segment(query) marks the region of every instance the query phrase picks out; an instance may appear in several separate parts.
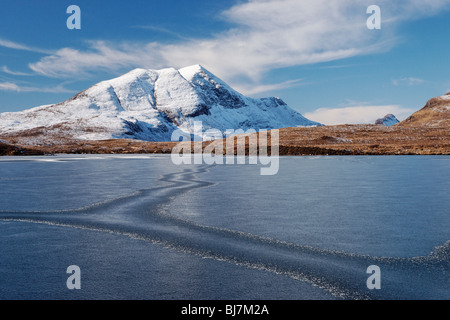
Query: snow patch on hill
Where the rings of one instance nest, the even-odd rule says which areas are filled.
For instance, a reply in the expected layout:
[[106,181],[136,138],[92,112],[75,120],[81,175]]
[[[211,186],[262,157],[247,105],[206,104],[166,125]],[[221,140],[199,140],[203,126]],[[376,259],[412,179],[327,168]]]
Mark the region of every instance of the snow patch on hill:
[[377,125],[392,126],[400,122],[393,114],[389,114],[384,117],[376,120],[375,124]]

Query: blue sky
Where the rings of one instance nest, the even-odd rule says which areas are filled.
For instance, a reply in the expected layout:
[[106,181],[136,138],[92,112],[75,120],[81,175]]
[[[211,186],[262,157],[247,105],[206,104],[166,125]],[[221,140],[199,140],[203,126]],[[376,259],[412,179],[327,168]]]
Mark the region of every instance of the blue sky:
[[[380,0],[299,0],[209,1],[201,0],[179,1],[170,0],[162,1],[106,1],[98,0],[48,1],[2,1],[0,13],[0,112],[17,111],[36,106],[60,102],[98,82],[118,76],[136,67],[158,69],[166,67],[182,67],[199,63],[242,93],[254,97],[279,96],[293,108],[311,119],[327,124],[352,123],[369,123],[388,113],[394,113],[401,120],[424,105],[427,99],[450,92],[450,18],[450,0],[404,0],[400,1]],[[70,30],[66,27],[67,7],[73,4],[81,8],[81,30]],[[366,12],[368,5],[378,5],[381,9],[381,30],[369,30],[365,24],[369,16]]]

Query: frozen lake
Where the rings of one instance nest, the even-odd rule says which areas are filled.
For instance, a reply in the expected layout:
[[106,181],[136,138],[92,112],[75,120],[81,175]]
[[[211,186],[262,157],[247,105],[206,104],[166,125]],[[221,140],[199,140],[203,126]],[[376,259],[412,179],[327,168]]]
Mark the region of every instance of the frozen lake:
[[[174,165],[168,155],[76,156],[0,157],[0,299],[343,299],[450,299],[450,158],[444,156],[280,157],[279,172],[273,176],[260,176],[259,165]],[[66,268],[75,264],[81,268],[81,290],[68,290]],[[368,290],[366,268],[376,264],[381,270],[381,289]]]

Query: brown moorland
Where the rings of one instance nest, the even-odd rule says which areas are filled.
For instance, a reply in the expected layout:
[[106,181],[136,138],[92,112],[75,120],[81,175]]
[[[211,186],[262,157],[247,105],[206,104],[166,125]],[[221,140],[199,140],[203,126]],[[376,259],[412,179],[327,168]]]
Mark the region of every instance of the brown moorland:
[[[450,155],[450,127],[421,127],[397,126],[389,127],[377,125],[340,125],[338,126],[308,127],[288,128],[279,129],[279,155],[286,155],[426,155]],[[66,137],[48,139],[38,144],[29,144],[30,138],[30,132],[22,132],[21,134],[1,137],[0,146],[0,155],[81,154],[124,154],[135,153],[139,154],[170,153],[177,142],[151,142],[127,139],[116,139],[97,141],[73,140]],[[217,140],[212,142],[203,142],[203,150],[206,146],[215,153],[226,153],[226,140]],[[246,154],[249,153],[251,139],[246,137]],[[238,149],[235,145],[235,154]],[[41,129],[40,134],[45,134]],[[269,139],[269,150],[271,144]]]
[[[424,107],[399,124],[389,127],[381,125],[340,125],[334,126],[283,128],[279,130],[279,155],[450,155],[450,92],[446,95],[430,99]],[[28,130],[5,134],[0,139],[0,155],[83,154],[170,153],[178,142],[152,142],[128,139],[115,139],[96,141],[77,140],[72,138],[69,122],[68,123],[57,128],[51,128],[39,127]],[[217,140],[212,142],[203,142],[202,149],[217,154],[238,154],[237,146],[226,152],[227,140]],[[250,133],[245,135],[245,150],[245,154],[259,152],[253,147],[259,143],[256,132],[252,138]],[[271,144],[270,138],[268,143],[269,155]],[[93,132],[99,128],[92,128]]]

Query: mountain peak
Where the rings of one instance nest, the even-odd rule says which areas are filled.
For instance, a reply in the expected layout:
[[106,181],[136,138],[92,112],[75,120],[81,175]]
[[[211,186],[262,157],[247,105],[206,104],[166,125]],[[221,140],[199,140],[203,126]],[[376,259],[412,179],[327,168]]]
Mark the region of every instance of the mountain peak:
[[199,72],[203,71],[205,72],[209,72],[209,71],[205,69],[202,65],[198,64],[195,64],[190,66],[184,67],[179,69],[180,73],[183,69],[184,72]]
[[148,72],[149,69],[141,68],[136,68],[132,70],[131,70],[125,74],[121,76],[124,76],[128,74],[140,74]]
[[118,79],[123,79],[127,78],[132,79],[130,78],[144,77],[148,75],[148,74],[152,74],[156,72],[156,70],[141,68],[136,68],[114,79],[108,80],[106,81],[112,81]]
[[[194,65],[182,68],[178,70],[181,75],[187,80],[189,81],[193,81],[196,76],[200,76],[204,78],[214,78],[216,81],[218,78],[216,76],[199,64]],[[220,80],[218,81],[223,82],[223,81],[219,79]]]
[[169,68],[157,70],[137,68],[119,77],[101,82],[60,103],[19,112],[0,115],[0,134],[11,134],[15,132],[26,132],[40,128],[46,128],[40,131],[43,139],[49,141],[52,136],[54,141],[63,135],[75,139],[101,140],[115,138],[130,138],[151,141],[170,141],[172,133],[176,128],[192,134],[195,121],[201,121],[204,129],[214,128],[224,132],[229,129],[255,130],[302,126],[317,126],[321,124],[309,120],[289,107],[280,98],[253,99],[240,94],[202,66],[198,64],[179,69]]

